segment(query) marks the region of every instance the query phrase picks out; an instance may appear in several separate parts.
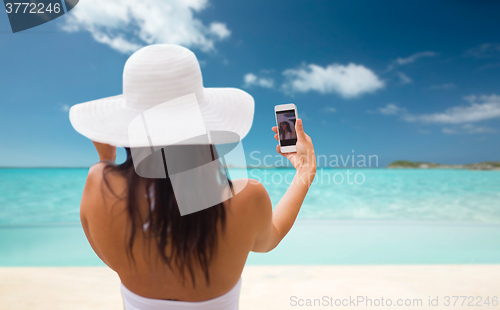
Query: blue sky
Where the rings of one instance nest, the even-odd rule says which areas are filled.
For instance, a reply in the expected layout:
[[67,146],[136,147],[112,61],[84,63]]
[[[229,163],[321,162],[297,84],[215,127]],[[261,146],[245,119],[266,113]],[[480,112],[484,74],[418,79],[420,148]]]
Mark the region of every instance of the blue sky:
[[[150,1],[140,7],[133,0],[111,1],[84,0],[70,13],[44,25],[16,34],[11,34],[6,12],[0,14],[0,166],[90,166],[98,160],[91,141],[73,131],[68,118],[68,107],[74,104],[122,93],[122,67],[132,52],[141,46],[153,43],[174,43],[183,45],[194,51],[201,63],[205,87],[235,87],[244,89],[254,97],[256,103],[253,127],[243,142],[248,164],[257,164],[249,156],[252,151],[274,155],[276,143],[269,128],[275,124],[273,109],[275,104],[295,102],[307,132],[313,139],[318,154],[333,155],[378,155],[380,167],[399,159],[456,164],[500,159],[500,3],[496,1],[231,1]],[[118,161],[124,159],[120,150]]]

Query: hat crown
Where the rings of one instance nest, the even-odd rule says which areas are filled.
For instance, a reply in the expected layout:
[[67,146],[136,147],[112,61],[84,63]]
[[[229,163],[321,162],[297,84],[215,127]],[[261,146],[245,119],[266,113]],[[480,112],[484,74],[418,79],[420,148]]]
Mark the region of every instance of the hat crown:
[[161,44],[147,46],[142,48],[129,57],[125,65],[123,75],[123,93],[126,99],[126,106],[138,109],[148,109],[165,102],[187,95],[195,93],[199,103],[204,101],[202,76],[200,67],[195,54],[188,49],[177,45]]

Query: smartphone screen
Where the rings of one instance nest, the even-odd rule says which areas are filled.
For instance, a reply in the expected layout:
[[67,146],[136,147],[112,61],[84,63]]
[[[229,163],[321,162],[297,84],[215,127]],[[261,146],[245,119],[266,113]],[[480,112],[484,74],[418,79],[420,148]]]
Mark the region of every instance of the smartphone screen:
[[295,146],[297,141],[295,126],[296,120],[297,119],[294,108],[290,110],[286,110],[278,111],[276,113],[278,129],[278,134],[281,147],[290,146]]

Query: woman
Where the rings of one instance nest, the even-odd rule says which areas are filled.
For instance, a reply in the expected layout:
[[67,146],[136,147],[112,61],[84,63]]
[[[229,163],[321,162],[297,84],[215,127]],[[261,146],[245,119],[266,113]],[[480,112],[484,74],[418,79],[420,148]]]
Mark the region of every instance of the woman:
[[281,121],[283,122],[280,122],[280,131],[279,129],[280,135],[280,140],[296,139],[296,133],[292,131],[290,126],[289,122],[285,121]]
[[[160,179],[138,176],[134,147],[139,147],[139,135],[131,125],[134,121],[124,120],[131,111],[136,97],[142,98],[138,102],[149,109],[157,107],[182,85],[190,88],[197,76],[189,76],[184,72],[198,72],[189,64],[183,71],[182,66],[195,56],[184,48],[170,45],[160,45],[143,48],[130,57],[124,71],[124,98],[113,97],[74,106],[70,109],[70,118],[74,129],[93,140],[101,161],[90,168],[82,197],[80,213],[83,229],[95,253],[119,275],[125,309],[237,309],[242,272],[249,252],[268,252],[275,248],[292,227],[302,203],[315,175],[316,167],[313,145],[309,136],[304,132],[301,119],[297,120],[297,152],[282,154],[291,161],[297,172],[287,191],[273,211],[270,199],[263,185],[255,180],[236,179],[230,182],[231,189],[240,188],[234,196],[211,207],[182,216],[173,190],[175,178],[172,174]],[[212,91],[194,86],[193,91],[200,100],[201,115],[207,128],[212,129],[223,124],[243,137],[249,128],[238,128],[245,120],[230,121],[236,111],[244,111],[244,104],[238,105],[237,95],[249,96],[234,90],[220,89],[230,91],[234,111],[227,111],[231,106],[224,107],[218,114],[228,117],[212,123],[207,109],[218,109],[214,99],[224,98],[221,94],[211,97]],[[192,121],[178,122],[174,126],[185,126],[184,130],[171,129],[161,136],[155,136],[155,124],[147,123],[149,143],[157,138],[159,145],[172,145],[185,135],[185,131],[190,129],[196,113],[185,113],[192,105],[176,101],[160,119],[171,117],[172,123],[186,115]],[[127,143],[121,135],[127,130],[128,126],[127,160],[121,164],[115,164],[116,146]],[[158,88],[135,89],[133,95],[130,84],[151,85],[152,81],[137,80],[155,78],[154,85],[163,85],[154,96],[150,94]],[[185,143],[196,152],[207,146],[197,137]],[[144,107],[140,116],[145,121],[151,116]],[[167,146],[162,152],[164,163],[170,152]],[[177,167],[171,164],[165,164],[166,171]],[[273,126],[274,138],[278,139],[277,128]],[[175,86],[165,91],[174,81]],[[133,74],[134,67],[141,72]],[[253,114],[241,117],[252,118]],[[158,116],[158,109],[152,116]],[[195,192],[190,195],[203,195]]]

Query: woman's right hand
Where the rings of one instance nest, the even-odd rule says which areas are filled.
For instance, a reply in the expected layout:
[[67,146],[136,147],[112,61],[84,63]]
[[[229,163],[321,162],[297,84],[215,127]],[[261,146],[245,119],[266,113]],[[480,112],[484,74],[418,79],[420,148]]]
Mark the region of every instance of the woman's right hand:
[[[310,174],[315,174],[316,170],[316,163],[314,149],[312,141],[310,137],[304,132],[303,128],[302,119],[297,119],[295,126],[297,137],[296,152],[292,153],[281,153],[279,143],[277,146],[277,152],[285,157],[290,160],[292,164],[298,172],[302,172]],[[277,132],[277,127],[275,126],[271,129],[276,133],[274,137],[278,142],[279,140]]]

